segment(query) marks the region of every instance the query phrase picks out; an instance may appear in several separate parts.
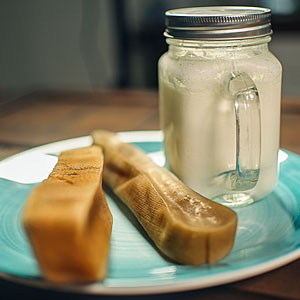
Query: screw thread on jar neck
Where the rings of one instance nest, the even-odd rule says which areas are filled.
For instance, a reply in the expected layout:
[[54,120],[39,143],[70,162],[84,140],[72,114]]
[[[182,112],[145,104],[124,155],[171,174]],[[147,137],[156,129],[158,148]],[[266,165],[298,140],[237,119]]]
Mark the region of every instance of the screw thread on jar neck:
[[254,46],[268,43],[272,40],[270,36],[266,36],[264,37],[247,39],[237,40],[231,40],[227,41],[223,40],[219,41],[211,40],[195,40],[168,38],[166,40],[167,44],[171,46],[185,47],[192,48],[224,48],[228,47],[231,48],[236,46],[237,47],[241,47]]
[[259,55],[268,51],[269,51],[268,44],[271,40],[271,37],[267,37],[252,39],[243,40],[225,41],[203,41],[171,39],[167,39],[167,43],[169,44],[169,51],[171,56],[176,57],[185,57],[189,59],[214,59],[218,58],[227,59],[244,59]]

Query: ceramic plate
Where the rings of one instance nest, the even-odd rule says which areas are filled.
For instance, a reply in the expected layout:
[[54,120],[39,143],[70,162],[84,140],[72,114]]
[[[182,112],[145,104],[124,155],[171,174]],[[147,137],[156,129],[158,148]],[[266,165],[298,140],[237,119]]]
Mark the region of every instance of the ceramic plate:
[[[25,201],[32,188],[48,176],[56,162],[59,151],[91,145],[91,137],[81,137],[41,146],[15,155],[0,162],[0,272],[1,277],[14,281],[36,286],[82,293],[95,294],[141,294],[173,292],[214,286],[243,279],[266,272],[286,264],[300,257],[300,157],[292,152],[280,150],[280,177],[276,188],[269,196],[247,207],[236,209],[239,218],[237,234],[233,250],[225,259],[213,265],[191,266],[178,265],[165,260],[155,249],[134,217],[122,203],[111,194],[107,194],[108,203],[114,217],[108,276],[103,282],[84,285],[56,285],[45,282],[42,278],[36,261],[32,253],[20,222],[20,218]],[[118,134],[124,141],[133,143],[144,150],[160,165],[164,165],[164,156],[162,150],[162,134],[156,130],[145,132],[128,132]]]

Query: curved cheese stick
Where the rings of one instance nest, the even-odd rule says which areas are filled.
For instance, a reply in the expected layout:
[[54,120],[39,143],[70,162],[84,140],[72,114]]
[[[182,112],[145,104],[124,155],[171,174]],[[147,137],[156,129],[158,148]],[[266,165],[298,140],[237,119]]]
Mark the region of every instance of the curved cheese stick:
[[205,198],[190,189],[168,170],[157,165],[141,151],[131,145],[123,143],[111,132],[98,130],[92,133],[94,143],[102,147],[105,156],[103,179],[113,190],[125,204],[129,207],[158,248],[167,256],[178,263],[196,265],[206,263],[213,263],[225,257],[233,247],[237,223],[237,217],[234,211],[222,205]]
[[22,222],[40,267],[45,277],[51,281],[60,282],[101,280],[105,277],[107,270],[107,261],[109,249],[109,244],[112,227],[112,216],[108,207],[102,188],[103,154],[101,148],[97,146],[72,150],[61,153],[57,164],[48,179],[33,189],[24,208]]

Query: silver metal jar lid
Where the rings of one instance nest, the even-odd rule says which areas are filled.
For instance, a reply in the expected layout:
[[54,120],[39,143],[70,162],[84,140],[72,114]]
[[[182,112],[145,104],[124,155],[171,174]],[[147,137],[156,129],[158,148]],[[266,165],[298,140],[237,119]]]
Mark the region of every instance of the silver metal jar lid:
[[242,39],[262,37],[267,36],[272,34],[271,23],[271,10],[267,8],[239,6],[213,6],[211,7],[194,7],[169,10],[165,12],[166,29],[164,35],[169,38],[199,40],[219,40]]

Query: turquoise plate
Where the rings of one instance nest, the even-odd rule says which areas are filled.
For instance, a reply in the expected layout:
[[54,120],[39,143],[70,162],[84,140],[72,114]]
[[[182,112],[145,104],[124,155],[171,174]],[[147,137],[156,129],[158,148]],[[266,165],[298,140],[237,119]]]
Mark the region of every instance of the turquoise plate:
[[[48,176],[56,162],[60,151],[78,147],[83,147],[91,144],[91,137],[81,137],[37,147],[0,161],[0,277],[25,284],[47,288],[89,294],[105,294],[118,295],[162,293],[188,290],[209,287],[227,283],[251,277],[279,267],[299,258],[300,254],[300,156],[286,151],[280,150],[280,174],[278,183],[273,193],[262,200],[247,207],[236,209],[239,218],[237,234],[233,250],[225,259],[213,265],[191,266],[178,265],[165,260],[156,250],[134,217],[122,203],[107,191],[107,198],[114,218],[108,276],[103,282],[84,285],[58,285],[45,282],[41,276],[39,269],[21,225],[20,218],[25,201],[32,188]],[[160,131],[144,131],[119,133],[121,139],[135,144],[144,150],[160,165],[164,165],[164,156],[162,150],[162,136]]]

